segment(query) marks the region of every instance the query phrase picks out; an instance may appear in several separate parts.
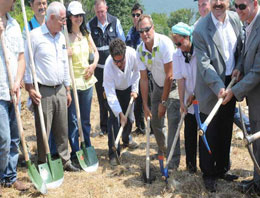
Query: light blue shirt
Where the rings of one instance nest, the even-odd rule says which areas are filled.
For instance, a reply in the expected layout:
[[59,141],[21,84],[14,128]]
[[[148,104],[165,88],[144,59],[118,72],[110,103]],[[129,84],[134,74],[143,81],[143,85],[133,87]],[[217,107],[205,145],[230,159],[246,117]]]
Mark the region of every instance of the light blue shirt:
[[[41,84],[49,86],[53,86],[61,84],[68,86],[70,85],[70,81],[68,61],[68,56],[67,52],[65,39],[64,35],[60,32],[53,36],[49,31],[45,24],[35,29],[30,32],[31,44],[32,50],[36,71],[37,81]],[[33,82],[30,65],[30,61],[27,43],[26,42],[25,46],[26,70],[24,78],[24,82],[28,84],[32,84]]]
[[[13,79],[14,80],[17,74],[18,62],[19,55],[24,52],[24,45],[20,27],[16,20],[12,18],[8,13],[7,16],[7,25],[5,31],[3,32],[4,36],[4,40],[7,50],[7,55],[9,58],[9,65]],[[12,99],[10,98],[9,83],[8,76],[6,68],[5,60],[2,47],[0,43],[0,100],[10,101]]]

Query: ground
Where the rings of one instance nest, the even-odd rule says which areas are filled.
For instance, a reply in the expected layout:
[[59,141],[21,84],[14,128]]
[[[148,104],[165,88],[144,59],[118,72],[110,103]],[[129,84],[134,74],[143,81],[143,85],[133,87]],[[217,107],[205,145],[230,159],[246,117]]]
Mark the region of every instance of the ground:
[[[186,171],[185,162],[185,156],[183,136],[183,129],[181,132],[181,162],[178,170],[170,173],[169,184],[167,186],[160,176],[158,160],[151,161],[152,165],[152,175],[156,176],[156,180],[151,185],[143,183],[142,173],[145,168],[145,157],[146,137],[141,135],[134,136],[134,140],[139,143],[139,148],[133,151],[129,150],[124,150],[121,159],[121,165],[115,168],[110,166],[108,162],[107,149],[107,136],[91,138],[92,144],[95,148],[99,159],[99,167],[97,171],[93,173],[87,173],[83,171],[76,173],[64,172],[64,183],[57,189],[48,190],[48,194],[44,196],[37,192],[31,183],[27,173],[27,168],[18,167],[18,178],[24,182],[31,185],[30,190],[21,193],[11,188],[3,188],[3,197],[31,197],[66,198],[75,197],[79,198],[83,197],[90,198],[117,198],[154,197],[156,198],[163,197],[167,198],[174,197],[178,198],[183,197],[199,197],[203,198],[210,197],[230,198],[237,197],[250,197],[240,193],[237,188],[237,184],[242,180],[251,178],[253,167],[250,157],[241,140],[235,139],[235,135],[239,129],[234,126],[231,155],[232,166],[230,172],[241,177],[235,182],[230,183],[220,179],[217,184],[217,193],[208,193],[203,186],[200,169],[196,174],[191,174]],[[22,117],[25,136],[30,149],[34,155],[36,148],[36,140],[34,128],[34,123],[32,113],[28,111],[26,105],[27,95],[23,90],[22,99]],[[96,95],[94,92],[91,116],[92,133],[98,132],[99,113]],[[154,138],[151,136],[151,155],[155,154],[157,146]]]

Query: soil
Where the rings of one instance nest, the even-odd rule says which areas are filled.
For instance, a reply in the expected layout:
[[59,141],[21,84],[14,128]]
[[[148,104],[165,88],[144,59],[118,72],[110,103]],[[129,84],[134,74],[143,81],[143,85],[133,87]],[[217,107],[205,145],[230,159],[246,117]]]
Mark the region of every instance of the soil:
[[[241,140],[235,139],[235,134],[239,132],[235,125],[232,142],[231,159],[232,164],[230,173],[240,176],[238,180],[234,182],[227,182],[223,180],[217,180],[217,193],[208,193],[205,189],[202,180],[202,175],[199,169],[196,174],[191,174],[186,170],[185,161],[185,154],[183,136],[183,129],[181,132],[181,162],[178,170],[170,172],[170,176],[168,185],[161,179],[158,160],[151,160],[152,171],[152,175],[156,176],[156,180],[151,184],[144,184],[142,174],[145,168],[145,155],[146,139],[145,135],[138,135],[134,134],[134,139],[140,146],[135,150],[123,150],[121,157],[121,165],[116,167],[111,167],[108,160],[108,155],[107,136],[98,136],[90,138],[93,146],[94,146],[99,159],[99,167],[97,171],[93,173],[87,173],[83,171],[76,173],[64,172],[64,183],[58,188],[48,190],[48,194],[44,196],[39,193],[32,185],[29,178],[25,167],[18,167],[18,178],[31,186],[29,190],[25,192],[19,192],[12,188],[2,188],[3,193],[3,197],[33,197],[68,198],[75,197],[79,198],[83,197],[90,198],[117,198],[154,197],[156,198],[163,197],[167,198],[174,197],[178,198],[183,197],[219,197],[223,198],[244,197],[248,197],[240,193],[236,185],[242,180],[251,178],[253,174],[253,164],[249,155]],[[36,140],[33,115],[26,106],[27,94],[23,89],[22,94],[22,118],[24,131],[27,143],[32,154],[32,161],[35,161]],[[99,131],[99,109],[95,92],[92,104],[91,121],[92,129],[91,133],[94,134]],[[154,137],[151,137],[151,156],[156,153],[157,146]],[[197,164],[199,164],[199,160],[197,157]]]

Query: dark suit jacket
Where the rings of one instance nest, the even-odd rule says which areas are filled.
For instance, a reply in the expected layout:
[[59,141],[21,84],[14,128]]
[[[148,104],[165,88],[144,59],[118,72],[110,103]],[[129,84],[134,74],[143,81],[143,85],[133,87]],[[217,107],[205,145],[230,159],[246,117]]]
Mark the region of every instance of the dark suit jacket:
[[[210,11],[208,15],[200,19],[193,33],[193,43],[194,43],[197,60],[197,73],[195,91],[195,97],[199,100],[200,104],[200,111],[205,114],[209,114],[212,109],[218,100],[217,96],[220,89],[224,88],[226,65],[224,61],[224,55],[223,48],[221,45],[221,39],[213,22]],[[235,55],[236,64],[238,62],[238,58],[242,48],[242,43],[241,38],[242,30],[240,21],[238,16],[236,12],[227,11],[231,24],[237,37],[237,49]]]
[[249,114],[250,120],[260,121],[260,14],[258,14],[256,20],[253,25],[252,30],[244,47],[243,48],[241,58],[241,64],[237,65],[237,69],[239,69],[244,75],[243,79],[232,88],[233,93],[238,100],[242,100],[246,96],[249,108]]

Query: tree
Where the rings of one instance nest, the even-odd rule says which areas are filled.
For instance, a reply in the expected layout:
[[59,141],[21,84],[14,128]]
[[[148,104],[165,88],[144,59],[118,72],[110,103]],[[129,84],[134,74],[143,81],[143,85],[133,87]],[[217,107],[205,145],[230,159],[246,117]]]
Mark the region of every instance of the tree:
[[169,35],[170,33],[170,27],[169,29],[167,22],[168,18],[169,17],[165,14],[152,13],[152,17],[155,29],[155,31],[162,34]]
[[176,11],[171,13],[169,18],[168,21],[168,26],[171,27],[179,22],[181,22],[191,25],[191,23],[195,13],[193,9],[180,9]]

